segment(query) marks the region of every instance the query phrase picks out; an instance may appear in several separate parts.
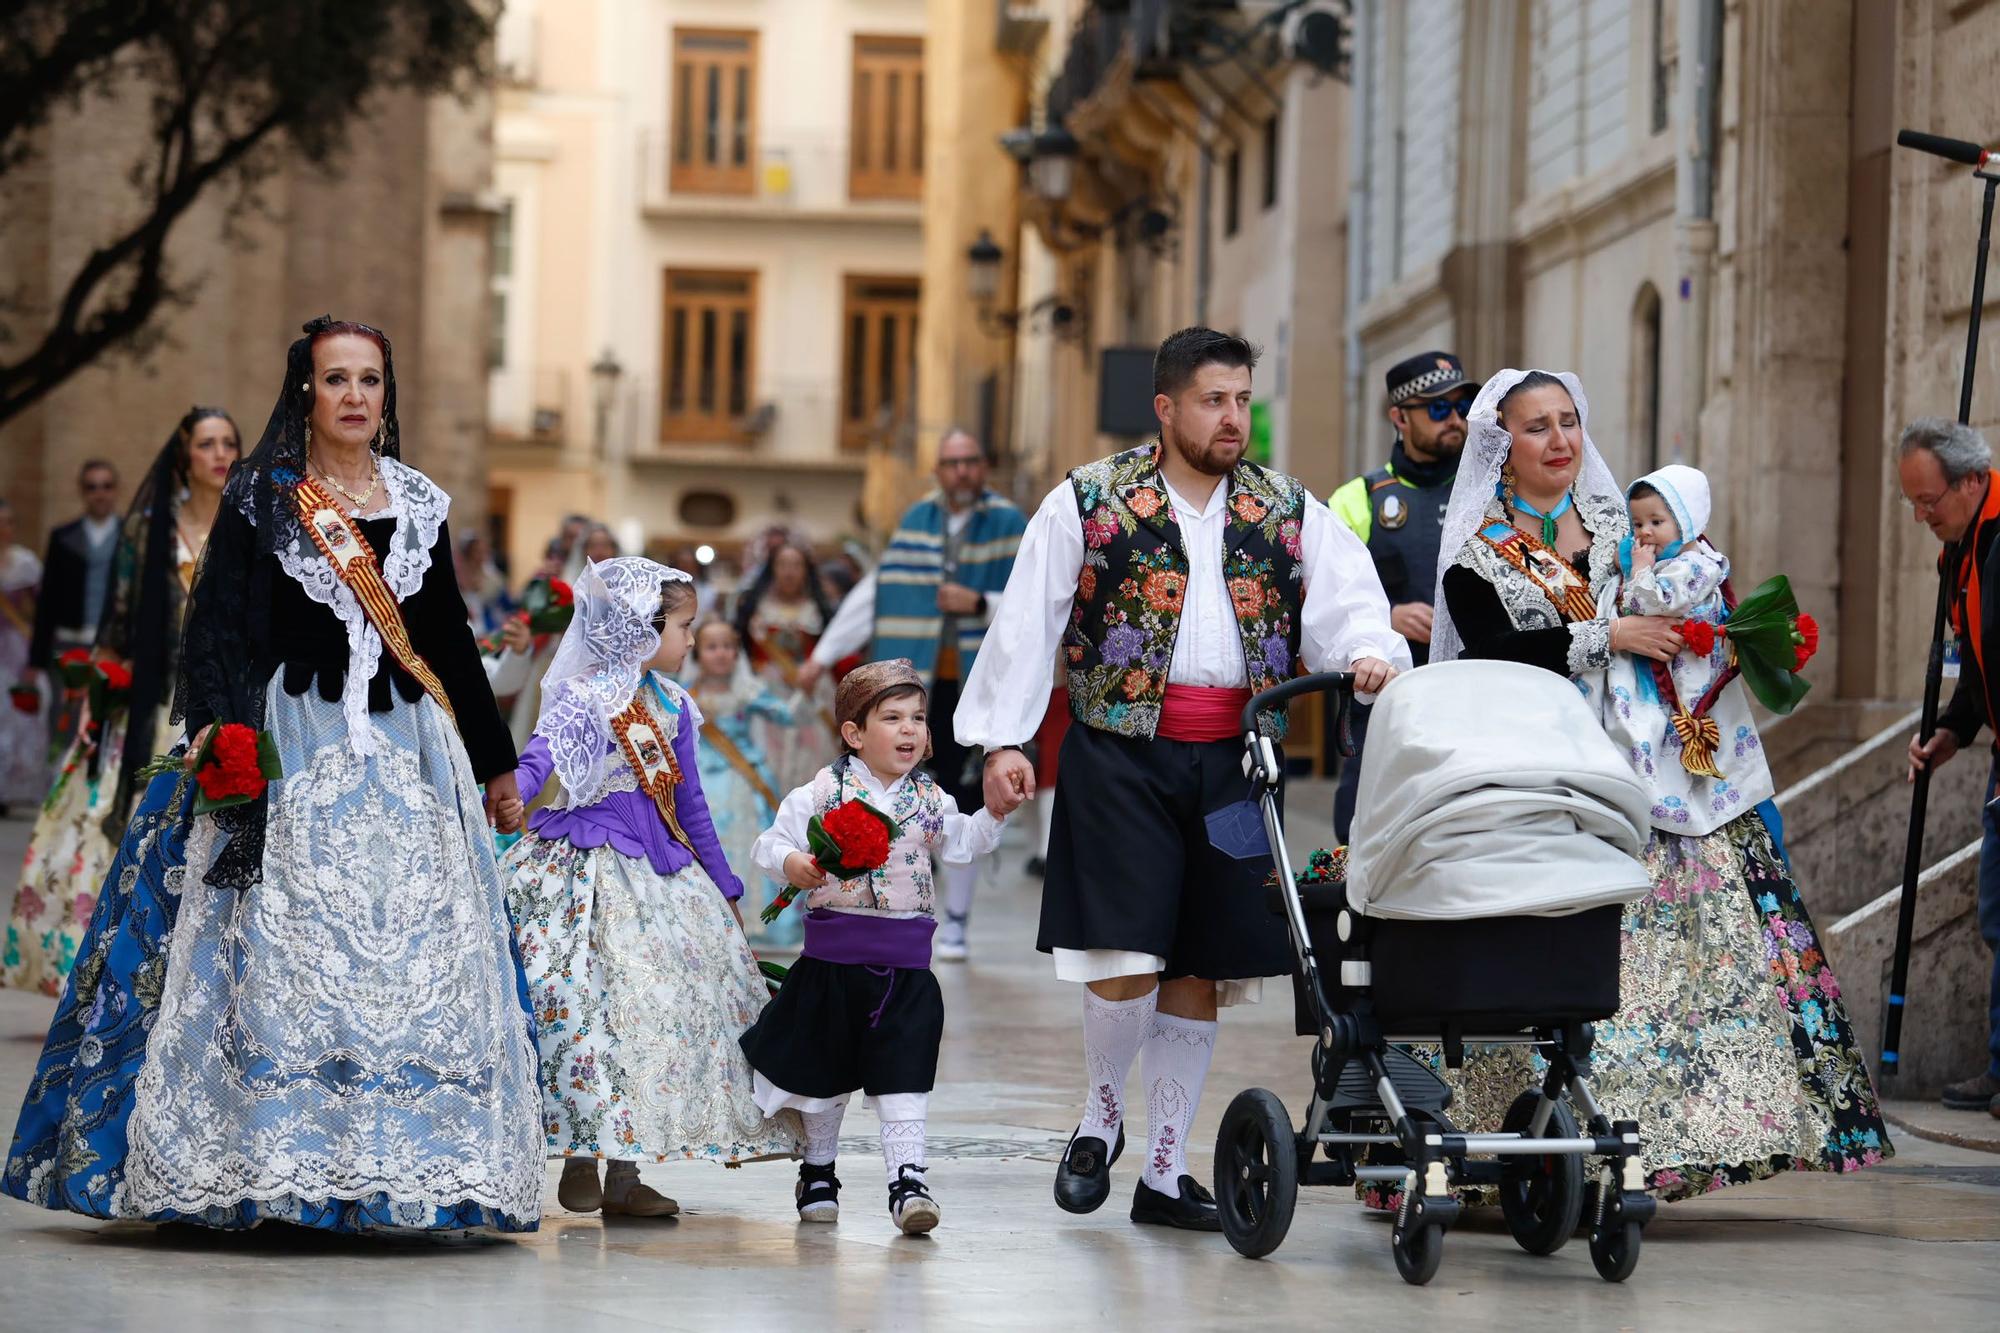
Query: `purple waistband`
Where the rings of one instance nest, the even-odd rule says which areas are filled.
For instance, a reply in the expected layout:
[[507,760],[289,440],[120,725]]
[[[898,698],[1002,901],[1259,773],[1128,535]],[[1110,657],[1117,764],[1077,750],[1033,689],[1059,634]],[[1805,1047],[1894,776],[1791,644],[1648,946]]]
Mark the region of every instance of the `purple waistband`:
[[817,908],[806,913],[802,955],[831,963],[919,969],[930,967],[931,941],[937,925],[933,917],[896,918],[860,915]]

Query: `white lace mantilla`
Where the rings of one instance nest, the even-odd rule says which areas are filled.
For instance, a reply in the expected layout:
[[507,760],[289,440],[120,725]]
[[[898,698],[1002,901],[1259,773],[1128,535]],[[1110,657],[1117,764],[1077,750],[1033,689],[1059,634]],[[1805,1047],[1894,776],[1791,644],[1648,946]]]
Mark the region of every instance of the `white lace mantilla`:
[[[354,593],[339,578],[331,563],[301,530],[277,555],[282,569],[315,601],[330,608],[346,629],[349,652],[342,699],[350,747],[358,757],[373,753],[373,734],[368,722],[368,690],[378,668],[383,645]],[[430,553],[449,510],[450,496],[425,475],[393,458],[382,458],[378,464],[390,503],[386,509],[369,517],[395,516],[398,525],[387,552],[376,552],[384,580],[399,603],[417,593],[431,564]],[[256,521],[254,494],[246,494],[240,508],[253,525]]]

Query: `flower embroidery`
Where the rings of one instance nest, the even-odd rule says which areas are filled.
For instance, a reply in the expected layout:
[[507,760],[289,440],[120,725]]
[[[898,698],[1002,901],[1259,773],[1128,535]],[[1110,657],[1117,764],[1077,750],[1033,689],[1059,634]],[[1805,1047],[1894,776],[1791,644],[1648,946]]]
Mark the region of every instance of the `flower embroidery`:
[[1237,492],[1231,501],[1231,508],[1238,518],[1247,523],[1255,524],[1261,523],[1268,513],[1268,506],[1261,498],[1248,491]]
[[1286,519],[1279,525],[1279,543],[1288,556],[1295,560],[1301,559],[1301,525],[1298,519]]
[[1097,578],[1097,569],[1087,566],[1082,571],[1079,577],[1078,596],[1080,600],[1087,601],[1094,599],[1096,590]]
[[1119,533],[1119,525],[1109,509],[1100,505],[1082,525],[1086,546],[1093,549],[1103,547],[1115,539]]
[[1126,499],[1127,508],[1140,519],[1149,519],[1159,512],[1165,502],[1158,491],[1148,486],[1143,486],[1134,490]]
[[1136,699],[1142,697],[1147,691],[1150,680],[1149,673],[1142,669],[1135,668],[1127,672],[1123,679],[1123,688],[1128,698]]
[[1248,577],[1235,577],[1227,581],[1228,589],[1237,617],[1255,617],[1265,604],[1264,590],[1255,579]]
[[1108,665],[1116,667],[1126,667],[1137,661],[1145,645],[1145,637],[1139,629],[1128,624],[1119,624],[1111,627],[1105,634],[1100,652],[1103,661]]
[[1171,571],[1152,571],[1147,574],[1141,589],[1141,597],[1147,607],[1152,610],[1165,613],[1178,614],[1181,610],[1185,587],[1185,575]]

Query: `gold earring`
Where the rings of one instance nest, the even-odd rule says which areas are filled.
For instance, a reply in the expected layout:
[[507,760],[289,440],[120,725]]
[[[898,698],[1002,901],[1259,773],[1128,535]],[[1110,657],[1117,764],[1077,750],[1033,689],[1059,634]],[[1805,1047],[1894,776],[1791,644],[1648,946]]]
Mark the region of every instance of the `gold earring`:
[[374,453],[379,456],[386,447],[386,418],[378,424],[378,430],[371,444]]

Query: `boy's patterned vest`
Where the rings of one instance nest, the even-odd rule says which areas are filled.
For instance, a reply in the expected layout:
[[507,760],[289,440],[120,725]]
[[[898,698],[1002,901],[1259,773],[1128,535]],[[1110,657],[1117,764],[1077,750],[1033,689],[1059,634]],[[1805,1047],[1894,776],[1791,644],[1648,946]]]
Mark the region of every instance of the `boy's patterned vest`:
[[[1083,528],[1085,560],[1063,644],[1070,702],[1076,720],[1105,731],[1150,739],[1156,731],[1179,622],[1189,566],[1172,504],[1157,471],[1157,442],[1077,468],[1070,474]],[[1292,677],[1298,662],[1302,593],[1300,559],[1301,528],[1306,492],[1294,479],[1242,461],[1229,475],[1223,570],[1242,640],[1250,690],[1261,691]],[[1263,734],[1282,739],[1287,724],[1282,709],[1258,715]]]
[[[915,912],[935,915],[931,854],[944,843],[946,811],[957,808],[927,772],[915,769],[893,794],[886,813],[899,823],[901,834],[891,845],[888,863],[865,876],[843,881],[835,879],[808,894],[807,908],[831,907],[848,911]],[[862,761],[845,754],[817,773],[811,784],[814,814],[823,815],[845,800],[859,799],[879,809],[879,799],[849,769]]]

